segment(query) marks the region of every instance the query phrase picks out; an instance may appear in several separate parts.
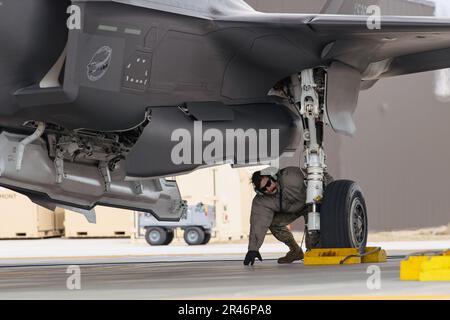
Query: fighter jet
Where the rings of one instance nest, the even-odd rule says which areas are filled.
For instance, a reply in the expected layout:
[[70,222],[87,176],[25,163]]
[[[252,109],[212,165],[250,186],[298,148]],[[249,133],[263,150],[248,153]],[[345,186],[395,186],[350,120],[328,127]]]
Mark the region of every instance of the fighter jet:
[[[162,177],[174,176],[207,166],[228,162],[247,165],[269,161],[303,144],[307,189],[308,231],[318,246],[363,248],[367,240],[367,209],[360,188],[353,181],[335,181],[324,190],[323,179],[326,163],[323,136],[324,125],[328,125],[338,134],[354,135],[355,129],[353,118],[360,90],[370,89],[379,79],[450,67],[450,21],[438,18],[264,13],[256,11],[242,0],[122,0],[104,1],[2,0],[0,4],[0,119],[0,185],[26,195],[34,202],[49,207],[58,205],[88,211],[99,204],[150,212],[162,219],[175,220],[180,216],[179,204],[173,203],[170,212],[156,214],[152,208],[157,200],[168,196]],[[174,161],[174,153],[181,141],[192,147],[192,155],[185,150],[177,155],[186,161]],[[217,139],[230,131],[236,133],[230,139]],[[244,153],[239,156],[238,143],[245,145]],[[257,132],[256,143],[251,138],[250,132]],[[214,141],[215,152],[206,152]],[[261,133],[276,132],[274,136]],[[182,141],[185,134],[191,139]]]

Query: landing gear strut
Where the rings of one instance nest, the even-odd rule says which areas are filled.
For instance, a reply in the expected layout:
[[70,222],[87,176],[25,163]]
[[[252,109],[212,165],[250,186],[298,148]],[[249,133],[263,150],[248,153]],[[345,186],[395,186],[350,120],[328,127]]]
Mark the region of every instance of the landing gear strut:
[[323,144],[324,128],[326,113],[325,96],[326,78],[325,71],[321,69],[309,69],[304,71],[299,75],[292,75],[290,91],[293,101],[302,119],[304,147],[303,151],[306,176],[305,182],[307,187],[306,202],[311,209],[307,217],[308,243],[311,248],[356,248],[363,250],[367,241],[367,211],[364,199],[361,191],[357,184],[351,181],[337,181],[330,183],[325,189],[324,185],[326,168],[326,157]]

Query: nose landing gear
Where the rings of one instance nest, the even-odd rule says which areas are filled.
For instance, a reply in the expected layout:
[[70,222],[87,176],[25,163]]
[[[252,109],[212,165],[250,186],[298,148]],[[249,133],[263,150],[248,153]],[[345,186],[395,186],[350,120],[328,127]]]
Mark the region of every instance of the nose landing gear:
[[326,168],[323,138],[323,131],[326,120],[326,72],[322,69],[308,69],[297,75],[292,76],[289,90],[291,94],[291,100],[298,111],[303,123],[304,157],[304,168],[306,172],[307,204],[312,208],[307,217],[308,243],[311,248],[356,248],[363,252],[367,242],[368,225],[366,204],[360,187],[354,181],[342,180],[332,182],[326,186],[324,185]]

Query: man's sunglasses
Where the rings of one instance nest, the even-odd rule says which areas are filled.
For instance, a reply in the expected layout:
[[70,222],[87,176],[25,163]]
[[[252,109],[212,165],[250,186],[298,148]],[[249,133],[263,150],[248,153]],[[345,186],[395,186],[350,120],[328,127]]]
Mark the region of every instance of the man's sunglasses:
[[273,180],[274,179],[270,178],[269,179],[265,185],[261,188],[260,189],[261,192],[266,192],[268,188],[272,185]]

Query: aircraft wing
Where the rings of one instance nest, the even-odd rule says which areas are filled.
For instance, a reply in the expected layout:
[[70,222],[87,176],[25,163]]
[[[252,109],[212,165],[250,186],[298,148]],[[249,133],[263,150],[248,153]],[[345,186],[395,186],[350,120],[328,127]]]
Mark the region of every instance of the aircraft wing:
[[[410,17],[382,16],[380,22],[380,29],[370,29],[367,22],[374,17],[346,15],[309,15],[287,14],[265,14],[260,13],[226,18],[221,20],[232,21],[251,24],[253,28],[262,27],[272,28],[297,46],[308,52],[322,64],[326,64],[332,61],[340,61],[360,71],[363,80],[373,80],[386,77],[435,70],[450,67],[450,19],[446,19],[431,17]],[[296,31],[298,36],[302,41],[298,42]]]
[[433,70],[450,67],[450,20],[438,19],[431,17],[386,17],[382,18],[379,30],[370,30],[367,25],[367,17],[343,16],[317,16],[308,24],[320,38],[326,38],[334,42],[328,52],[324,52],[324,58],[329,59],[339,60],[360,69],[366,67],[363,73],[363,79],[371,79]]
[[[431,17],[381,17],[380,29],[372,29],[368,27],[369,16],[273,14],[253,13],[244,15],[226,17],[216,21],[224,27],[239,28],[243,32],[252,32],[252,43],[245,52],[237,55],[229,65],[224,80],[224,93],[228,96],[242,96],[250,90],[243,83],[236,85],[242,78],[255,85],[251,87],[261,91],[275,81],[309,68],[324,67],[328,69],[326,102],[329,121],[336,132],[352,136],[355,131],[352,115],[356,109],[360,90],[368,89],[382,78],[446,68],[450,67],[450,20]],[[245,88],[239,93],[239,88]]]

